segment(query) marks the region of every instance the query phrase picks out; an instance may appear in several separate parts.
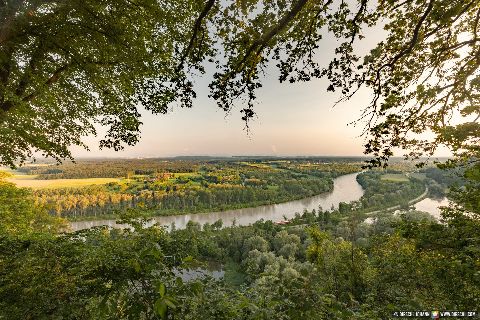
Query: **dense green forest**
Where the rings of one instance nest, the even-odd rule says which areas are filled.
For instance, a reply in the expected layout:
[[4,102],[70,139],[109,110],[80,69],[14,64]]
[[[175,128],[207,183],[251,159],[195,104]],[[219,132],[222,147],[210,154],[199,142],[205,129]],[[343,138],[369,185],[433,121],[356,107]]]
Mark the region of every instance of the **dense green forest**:
[[[412,211],[397,215],[378,216],[373,223],[365,223],[351,211],[338,210],[330,211],[316,210],[297,215],[290,225],[282,226],[260,221],[251,226],[222,228],[221,221],[203,227],[190,222],[186,229],[167,232],[158,226],[144,227],[145,220],[134,210],[128,210],[122,219],[136,229],[111,229],[99,227],[59,236],[55,235],[62,222],[34,206],[33,199],[26,196],[25,191],[3,181],[1,189],[10,193],[2,201],[4,229],[0,238],[0,318],[9,319],[305,319],[389,319],[395,310],[424,310],[443,309],[475,310],[480,302],[480,241],[478,220],[446,212],[442,224],[424,214]],[[385,183],[372,178],[378,173],[366,173],[358,180],[369,181],[372,191],[362,198],[362,204],[375,197],[376,187]],[[213,270],[218,270],[222,276],[212,277]]]
[[[165,162],[149,161],[132,161],[120,170],[125,178],[120,181],[101,185],[82,187],[38,189],[34,191],[36,204],[48,208],[51,213],[71,219],[89,219],[110,217],[115,216],[115,212],[131,208],[140,208],[151,215],[160,215],[212,211],[255,206],[288,201],[315,195],[333,190],[333,179],[341,175],[361,171],[361,163],[352,162],[327,163],[311,160],[292,159],[279,161],[213,161],[209,162],[191,161],[186,164],[183,160]],[[74,177],[86,177],[83,172],[96,172],[94,177],[109,177],[119,161],[99,161],[98,165],[94,161],[66,166],[65,172],[73,172],[73,168],[78,168],[79,173],[70,175]],[[30,172],[38,173],[41,177],[52,175],[57,178],[57,173],[46,173],[56,169],[43,166],[38,168],[29,167]],[[164,166],[161,172],[157,164]],[[190,169],[184,172],[186,165]]]
[[[480,311],[480,0],[355,0],[351,1],[315,0],[201,0],[67,0],[0,0],[0,165],[25,175],[16,179],[53,182],[52,188],[19,188],[0,171],[0,320],[66,319],[185,320],[213,319],[304,320],[392,320],[394,311]],[[329,100],[359,108],[352,125],[361,127],[366,165],[321,159],[233,159],[191,158],[84,161],[54,165],[35,159],[44,156],[58,163],[72,160],[76,149],[94,150],[87,141],[98,138],[98,148],[119,151],[140,141],[142,124],[179,108],[191,109],[198,98],[207,98],[227,115],[238,114],[249,136],[257,115],[260,90],[271,90],[271,75],[294,87],[310,82],[315,91],[321,88],[336,95],[314,100],[273,91],[274,98],[290,102],[288,108],[279,107],[274,110],[287,119],[280,129],[290,144],[307,145],[305,138],[296,140],[299,128],[311,137],[308,150],[320,150],[316,138],[338,148],[336,127],[320,137],[297,120],[308,103],[323,106]],[[358,180],[365,192],[361,199],[335,208],[305,211],[284,224],[261,220],[252,225],[224,227],[222,221],[201,226],[190,222],[184,230],[166,229],[147,220],[152,215],[216,210],[291,200],[331,190],[334,177],[359,170]],[[104,217],[112,215],[131,228],[115,229],[102,226],[68,233],[68,219]],[[412,209],[409,202],[425,195],[450,199],[439,219]],[[431,158],[444,151],[450,157],[432,167],[412,169],[420,162],[392,163],[392,158],[400,149],[407,159]],[[58,178],[71,182],[87,178],[108,179],[108,185],[55,187]],[[154,137],[155,145],[184,133],[174,126],[165,136]],[[211,124],[210,111],[204,108],[194,120]],[[280,118],[265,113],[262,122]],[[341,119],[350,122],[350,112],[343,113]],[[359,152],[354,148],[337,153]],[[312,124],[323,125],[312,117]]]

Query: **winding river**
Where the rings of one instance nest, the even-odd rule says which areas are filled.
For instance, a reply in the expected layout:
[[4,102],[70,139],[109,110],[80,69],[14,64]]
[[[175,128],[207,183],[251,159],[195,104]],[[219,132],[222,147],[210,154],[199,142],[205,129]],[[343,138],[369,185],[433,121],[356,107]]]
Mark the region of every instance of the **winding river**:
[[[277,221],[293,218],[296,213],[302,213],[305,209],[309,210],[316,209],[320,206],[324,209],[337,208],[340,202],[350,202],[360,199],[364,192],[362,188],[355,179],[358,173],[354,173],[341,176],[334,179],[334,187],[332,191],[315,196],[283,203],[246,208],[205,213],[175,215],[173,216],[161,216],[153,217],[154,221],[169,228],[173,223],[177,229],[184,229],[189,221],[197,222],[201,225],[207,223],[211,224],[221,219],[224,226],[230,226],[235,222],[236,225],[248,225],[262,219],[266,220]],[[448,204],[447,199],[437,200],[426,198],[415,204],[415,209],[421,211],[428,212],[438,219],[440,215],[439,206],[444,206]],[[117,224],[115,219],[110,220],[105,220],[83,221],[71,222],[71,230],[75,231],[92,227],[106,225],[112,227],[125,227]]]
[[[174,223],[177,229],[184,229],[189,221],[197,222],[202,225],[206,223],[213,223],[221,218],[224,226],[231,226],[235,220],[236,225],[249,225],[261,219],[275,221],[293,218],[297,212],[300,213],[305,209],[309,210],[316,209],[320,206],[324,209],[337,208],[340,202],[348,202],[358,200],[363,194],[363,190],[356,180],[357,173],[340,176],[334,179],[334,187],[332,191],[315,196],[283,203],[250,208],[246,208],[207,213],[187,214],[171,216],[160,216],[152,218],[161,225],[170,226]],[[71,227],[73,231],[84,229],[96,226],[107,225],[113,227],[122,227],[113,220],[105,220],[85,221],[71,222]]]

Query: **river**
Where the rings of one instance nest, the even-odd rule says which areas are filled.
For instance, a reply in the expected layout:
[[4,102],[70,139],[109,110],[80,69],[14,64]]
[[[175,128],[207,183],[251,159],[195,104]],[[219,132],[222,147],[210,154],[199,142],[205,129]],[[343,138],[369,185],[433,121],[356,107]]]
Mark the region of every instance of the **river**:
[[[170,226],[173,222],[177,229],[184,229],[189,221],[197,222],[202,225],[206,223],[213,223],[221,218],[224,226],[231,226],[235,220],[236,225],[249,225],[261,219],[275,221],[293,218],[296,212],[302,213],[304,209],[310,210],[316,209],[320,206],[324,209],[337,208],[340,202],[348,202],[358,200],[363,194],[363,190],[356,180],[357,173],[340,176],[334,179],[334,187],[332,191],[315,196],[283,203],[256,207],[221,211],[217,212],[190,214],[186,214],[171,216],[160,216],[152,218],[161,225]],[[73,231],[84,229],[96,226],[107,225],[113,227],[123,227],[112,220],[95,220],[93,221],[83,221],[71,222],[71,227]]]
[[441,209],[440,211],[439,207],[444,206],[448,206],[448,202],[449,203],[447,198],[437,199],[429,198],[425,198],[415,204],[415,210],[426,212],[430,213],[433,216],[438,219],[440,219]]
[[[350,202],[360,199],[364,192],[362,188],[355,179],[358,173],[354,173],[341,176],[334,179],[334,187],[332,191],[315,196],[283,203],[255,207],[205,213],[175,215],[173,216],[161,216],[153,217],[154,221],[169,228],[173,223],[177,229],[184,229],[189,221],[197,222],[202,225],[206,223],[213,223],[221,219],[224,226],[231,226],[235,220],[236,225],[248,225],[262,219],[266,220],[277,221],[293,218],[297,212],[302,213],[305,209],[309,210],[316,209],[320,206],[324,209],[337,208],[340,202]],[[438,219],[440,216],[439,206],[445,206],[449,204],[447,199],[436,200],[431,198],[425,198],[415,204],[415,210],[428,212]],[[118,224],[113,220],[99,220],[70,222],[72,231],[75,231],[92,227],[105,225],[113,227],[125,227]]]

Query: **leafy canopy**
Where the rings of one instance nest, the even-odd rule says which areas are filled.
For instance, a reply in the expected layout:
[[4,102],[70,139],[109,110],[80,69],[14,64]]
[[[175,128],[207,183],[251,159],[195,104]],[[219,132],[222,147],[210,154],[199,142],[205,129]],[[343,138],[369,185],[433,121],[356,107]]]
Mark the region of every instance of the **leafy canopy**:
[[[71,157],[68,146],[82,144],[82,136],[95,133],[95,124],[107,127],[107,133],[99,146],[118,149],[138,141],[141,122],[138,109],[143,107],[155,113],[166,113],[171,103],[190,108],[195,97],[192,75],[203,73],[206,63],[213,63],[217,69],[210,84],[211,96],[224,111],[230,112],[235,101],[242,101],[242,118],[247,123],[254,115],[255,92],[262,84],[262,71],[273,61],[280,70],[280,81],[298,82],[323,77],[330,79],[329,91],[341,91],[341,100],[348,100],[360,87],[369,87],[373,93],[371,103],[365,106],[361,120],[365,120],[365,152],[376,156],[371,165],[382,165],[392,154],[392,148],[399,147],[411,150],[411,155],[432,154],[442,143],[458,155],[468,157],[479,154],[479,37],[480,1],[442,0],[373,1],[293,0],[271,1],[249,0],[232,1],[116,0],[106,1],[16,0],[0,2],[0,163],[12,166],[27,159],[34,149],[59,160]],[[387,35],[364,59],[355,53],[357,40],[367,36],[371,26],[383,25]],[[328,31],[339,39],[336,57],[325,66],[319,64],[322,35]],[[434,132],[432,140],[418,135],[430,131]]]
[[18,188],[12,183],[5,181],[9,174],[1,171],[0,172],[0,235],[13,235],[21,237],[28,237],[34,233],[45,233],[54,234],[67,229],[66,221],[58,217],[51,216],[46,209],[35,205],[33,196],[30,189],[22,188]]

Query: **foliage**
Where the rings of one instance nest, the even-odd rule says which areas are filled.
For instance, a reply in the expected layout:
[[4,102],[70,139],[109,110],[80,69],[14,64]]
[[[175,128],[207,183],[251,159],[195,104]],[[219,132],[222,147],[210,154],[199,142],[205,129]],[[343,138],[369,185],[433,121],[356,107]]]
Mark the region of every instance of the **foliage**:
[[[440,145],[444,145],[457,156],[464,157],[478,156],[479,124],[478,92],[479,88],[478,75],[478,61],[479,43],[477,35],[480,7],[479,1],[377,1],[362,0],[355,14],[347,5],[339,7],[341,12],[335,24],[335,34],[342,42],[337,51],[337,57],[329,66],[327,74],[332,83],[330,90],[341,89],[344,99],[349,99],[362,85],[372,89],[373,95],[370,105],[363,110],[362,120],[366,120],[369,139],[365,146],[365,153],[371,153],[377,158],[369,162],[373,165],[382,165],[392,154],[393,147],[411,150],[410,156],[416,157],[424,153],[432,155]],[[369,26],[381,24],[386,32],[386,37],[362,59],[355,54],[355,40],[364,37]],[[433,131],[433,140],[419,134]]]
[[[155,226],[145,228],[145,221],[133,213],[124,219],[136,229],[112,230],[97,228],[55,237],[38,234],[23,239],[10,235],[0,236],[0,317],[8,318],[123,319],[386,319],[396,309],[475,309],[479,304],[480,282],[478,270],[480,263],[478,218],[465,219],[463,215],[453,217],[444,224],[413,217],[397,220],[388,233],[375,231],[366,235],[366,246],[358,246],[360,238],[349,240],[335,237],[333,229],[321,230],[317,227],[282,227],[269,222],[260,222],[248,227],[230,227],[221,229],[209,226],[202,231],[198,225],[191,224],[184,230],[178,230],[168,233]],[[176,277],[175,269],[187,271],[199,262],[208,262],[239,264],[238,272],[246,274],[241,285],[207,277],[182,280]],[[296,254],[283,255],[284,247],[295,244]]]
[[[136,173],[127,178],[101,186],[76,187],[75,183],[83,184],[83,180],[73,179],[64,180],[72,183],[72,188],[47,188],[34,191],[36,203],[49,208],[51,213],[74,219],[85,219],[98,217],[115,216],[117,211],[122,211],[128,208],[142,208],[151,215],[179,214],[185,212],[200,212],[238,208],[283,202],[315,195],[332,190],[334,178],[342,174],[358,171],[361,165],[355,163],[345,163],[325,164],[310,159],[306,165],[304,160],[290,160],[288,166],[279,166],[274,162],[263,160],[250,162],[231,160],[213,161],[191,160],[187,162],[189,167],[187,172],[180,172],[187,166],[184,160],[149,160],[128,161],[124,164],[117,160],[80,162],[76,165],[64,165],[55,167],[55,174],[51,166],[27,166],[24,171],[38,174],[42,177],[76,177],[88,175],[103,176],[113,173],[128,173],[127,165]],[[51,182],[54,186],[57,181],[46,179]]]
[[425,190],[425,186],[423,182],[413,178],[406,181],[392,181],[384,180],[382,173],[373,171],[359,174],[356,179],[363,188],[366,191],[360,200],[362,208],[368,208],[372,209],[377,208],[381,208],[386,206],[400,205],[405,204],[409,201],[421,195]]
[[66,229],[66,223],[61,219],[50,216],[45,208],[40,208],[34,205],[33,200],[33,195],[30,190],[17,188],[14,184],[5,181],[0,178],[0,234],[14,234],[20,237],[28,236],[31,232],[38,232],[55,233],[62,229]]
[[[59,160],[72,157],[68,147],[73,144],[83,146],[82,136],[96,133],[95,125],[106,126],[107,132],[99,146],[120,150],[124,144],[132,145],[138,141],[141,122],[138,107],[142,106],[154,113],[165,113],[170,103],[177,101],[184,106],[191,106],[191,100],[194,95],[191,81],[186,79],[186,73],[191,68],[202,69],[195,56],[200,55],[202,60],[211,50],[209,36],[203,32],[202,41],[195,39],[200,30],[194,32],[187,26],[195,24],[197,13],[203,9],[200,3],[194,1],[186,5],[180,1],[165,3],[150,0],[134,1],[119,0],[113,1],[37,1],[1,1],[0,6],[1,31],[0,36],[0,99],[1,163],[11,166],[25,161],[32,153],[32,149]],[[203,29],[203,22],[197,29]]]
[[[476,309],[480,303],[480,248],[479,91],[479,1],[376,1],[360,0],[354,3],[310,0],[217,2],[129,0],[93,1],[0,1],[0,163],[13,167],[38,151],[57,160],[71,158],[69,145],[83,145],[82,136],[96,133],[96,125],[108,127],[100,146],[118,150],[139,140],[140,106],[156,113],[165,113],[174,102],[189,108],[195,95],[191,74],[204,72],[204,64],[209,60],[217,67],[209,87],[219,107],[229,113],[236,99],[244,100],[243,118],[247,125],[255,114],[253,107],[262,74],[270,61],[277,62],[281,81],[298,82],[326,76],[331,83],[327,90],[341,90],[342,100],[348,100],[364,85],[373,90],[373,97],[360,118],[366,121],[366,152],[374,155],[371,166],[385,165],[395,146],[411,151],[410,156],[434,153],[440,145],[446,145],[457,157],[443,166],[462,166],[462,186],[448,186],[454,205],[444,210],[442,224],[412,212],[399,217],[378,217],[371,228],[362,223],[362,211],[405,201],[422,192],[425,183],[414,179],[401,183],[380,180],[378,171],[358,175],[367,192],[359,203],[341,204],[337,210],[306,212],[295,219],[295,226],[283,228],[270,222],[259,222],[250,227],[221,228],[221,222],[203,229],[194,223],[170,233],[138,217],[131,211],[122,219],[132,227],[116,231],[101,227],[69,234],[54,234],[61,228],[60,221],[48,215],[44,207],[35,205],[31,192],[0,179],[0,318],[13,319],[287,319],[386,319],[394,309]],[[324,190],[335,174],[306,163],[296,166],[289,163],[263,164],[246,162],[240,175],[231,177],[239,187],[224,188],[229,175],[218,175],[205,164],[195,169],[203,174],[177,177],[173,184],[155,186],[166,194],[169,210],[201,204],[216,205],[217,195],[224,204],[258,200],[267,201],[272,196],[303,196]],[[236,286],[209,278],[183,281],[175,276],[176,269],[188,270],[194,262],[213,262],[237,265],[245,283]],[[156,164],[153,172],[133,172],[124,166],[82,175],[116,173],[136,182],[124,189],[130,191],[132,206],[146,206],[135,197],[149,182],[135,180],[135,174],[179,173],[166,165]],[[383,24],[387,37],[362,59],[355,52],[356,40],[364,37],[368,28]],[[335,57],[327,67],[318,65],[316,58],[322,33],[325,29],[340,40]],[[48,170],[44,175],[69,175],[68,168]],[[434,133],[432,141],[420,135],[429,131]],[[123,186],[110,185],[112,194]],[[319,228],[305,228],[304,224],[318,224]],[[184,197],[191,186],[195,193]]]
[[[217,68],[210,83],[211,96],[222,110],[230,111],[236,100],[244,101],[243,118],[247,123],[254,115],[255,91],[262,86],[261,75],[272,60],[280,70],[280,81],[298,82],[326,76],[331,82],[327,90],[341,90],[343,99],[349,99],[360,87],[367,86],[374,92],[371,104],[365,107],[362,118],[367,121],[366,131],[370,135],[364,150],[377,158],[371,164],[380,165],[391,156],[393,147],[411,148],[413,156],[422,151],[431,154],[443,143],[457,154],[467,156],[478,155],[478,48],[477,30],[479,1],[377,1],[359,0],[352,3],[327,1],[291,0],[279,2],[251,1],[221,2],[210,0],[205,2],[151,1],[37,1],[5,1],[0,4],[1,32],[0,101],[2,138],[1,163],[12,166],[31,155],[32,148],[58,160],[70,157],[69,144],[82,145],[81,137],[95,132],[94,124],[106,125],[107,133],[100,145],[118,150],[125,144],[137,143],[140,123],[139,105],[155,113],[165,113],[174,101],[189,108],[195,96],[192,75],[204,72],[204,66],[210,61]],[[386,37],[362,59],[356,54],[357,40],[364,38],[372,27],[380,25],[386,32]],[[320,42],[325,31],[339,39],[336,56],[326,67],[318,64]],[[435,138],[429,142],[416,134],[433,130]],[[449,120],[455,113],[462,119],[458,124]]]

